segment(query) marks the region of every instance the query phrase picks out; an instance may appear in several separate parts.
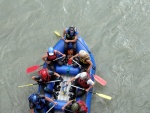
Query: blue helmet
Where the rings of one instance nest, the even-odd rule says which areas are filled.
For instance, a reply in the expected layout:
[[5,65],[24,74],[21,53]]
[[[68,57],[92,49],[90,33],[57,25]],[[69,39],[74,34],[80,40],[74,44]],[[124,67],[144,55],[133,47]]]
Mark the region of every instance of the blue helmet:
[[48,50],[48,54],[50,55],[54,55],[54,51],[53,47],[49,47]]
[[29,101],[35,104],[40,102],[40,100],[38,94],[31,94],[28,99]]

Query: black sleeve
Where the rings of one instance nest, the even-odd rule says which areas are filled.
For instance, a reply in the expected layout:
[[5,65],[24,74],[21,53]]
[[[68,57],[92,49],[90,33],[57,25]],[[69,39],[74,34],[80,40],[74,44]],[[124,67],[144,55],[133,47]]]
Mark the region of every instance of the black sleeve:
[[54,72],[49,70],[49,72],[48,70],[49,75],[53,76],[54,74]]
[[29,102],[29,107],[30,109],[34,109],[35,105],[33,103]]
[[72,104],[76,103],[75,99],[74,101],[73,99]]
[[37,79],[39,81],[41,78],[42,77],[38,75],[34,77],[36,81]]
[[40,99],[45,99],[45,95],[41,94],[39,96]]

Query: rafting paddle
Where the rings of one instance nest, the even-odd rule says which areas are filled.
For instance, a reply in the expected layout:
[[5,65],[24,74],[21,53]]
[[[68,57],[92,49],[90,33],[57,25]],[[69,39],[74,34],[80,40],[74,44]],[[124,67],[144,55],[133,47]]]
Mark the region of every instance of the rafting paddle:
[[[99,76],[98,75],[94,75],[94,79],[100,84],[104,86],[106,85],[106,81]],[[80,69],[81,67],[81,65],[77,62],[74,60],[72,61],[75,62],[78,66],[79,64]]]
[[[31,86],[36,85],[38,85],[38,83],[33,83],[35,84],[30,84],[18,86],[19,88]],[[60,82],[62,80],[56,80],[54,81],[50,81],[45,84],[48,84],[54,82]]]
[[[95,92],[89,91],[92,93],[96,94],[101,97],[106,99],[110,100],[113,99],[109,96],[102,94],[100,94]],[[81,88],[77,86],[71,85],[71,86],[85,91],[85,89],[83,88]]]
[[[44,65],[43,64],[41,65],[35,65],[27,68],[26,71],[27,74],[32,72],[36,70],[40,67]],[[58,60],[64,57],[65,56],[63,56],[58,58],[54,60],[52,61],[54,61]]]

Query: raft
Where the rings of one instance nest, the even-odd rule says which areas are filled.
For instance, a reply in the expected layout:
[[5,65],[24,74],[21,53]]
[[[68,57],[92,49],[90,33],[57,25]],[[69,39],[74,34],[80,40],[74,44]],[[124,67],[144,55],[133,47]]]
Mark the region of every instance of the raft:
[[[62,108],[69,100],[69,95],[68,97],[70,85],[66,88],[66,94],[63,94],[62,91],[62,87],[64,86],[64,82],[67,81],[79,73],[80,73],[80,69],[81,68],[77,67],[76,68],[71,65],[65,65],[61,66],[55,65],[55,68],[56,72],[62,76],[64,80],[65,81],[60,83],[61,88],[59,92],[58,99],[54,101],[58,103],[54,108],[55,109],[55,113],[63,113]],[[77,54],[80,50],[84,50],[89,54],[90,58],[90,59],[93,64],[92,68],[90,70],[90,76],[93,81],[94,81],[94,76],[93,76],[96,72],[96,66],[94,57],[83,38],[80,36],[79,36],[76,43],[76,50]],[[85,94],[84,99],[85,102],[88,108],[88,113],[91,113],[91,105],[92,97],[92,93],[89,92]],[[54,47],[54,50],[57,50],[63,53],[64,53],[64,40],[60,39],[56,44]],[[47,85],[48,88],[52,90],[53,88],[54,83],[51,83]],[[47,96],[51,98],[52,96],[51,94],[45,93],[45,96]],[[38,92],[40,92],[42,86],[39,85]],[[81,98],[76,98],[76,100],[83,100],[83,96],[82,98],[80,97]],[[46,113],[47,110],[48,112],[48,108],[44,108],[45,113]],[[70,43],[69,48],[73,47],[72,46]],[[46,68],[46,64],[42,67]],[[36,110],[35,112],[37,113]]]

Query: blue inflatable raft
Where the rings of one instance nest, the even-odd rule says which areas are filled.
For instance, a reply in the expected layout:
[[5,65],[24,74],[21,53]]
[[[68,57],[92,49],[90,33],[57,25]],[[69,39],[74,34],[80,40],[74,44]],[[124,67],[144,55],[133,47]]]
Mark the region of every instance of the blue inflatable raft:
[[[80,72],[80,68],[75,68],[71,65],[66,65],[60,66],[56,65],[55,68],[57,73],[58,73],[63,77],[64,81],[67,81]],[[83,38],[79,36],[77,40],[77,41],[76,45],[77,44],[76,50],[77,54],[80,50],[84,50],[89,54],[91,62],[93,63],[93,65],[90,71],[90,76],[93,81],[94,81],[94,79],[93,75],[95,74],[96,70],[96,66],[93,54],[90,51],[90,50],[87,45]],[[58,98],[59,99],[55,100],[58,104],[54,107],[56,113],[63,113],[62,108],[69,100],[69,97],[67,93],[69,89],[69,86],[67,90],[66,88],[66,94],[63,94],[61,90],[60,91],[58,97]],[[92,113],[90,112],[92,97],[92,93],[88,92],[85,96],[84,100],[88,108],[88,113]],[[64,42],[61,38],[54,47],[54,49],[59,51],[63,53],[64,53]],[[51,89],[53,88],[54,83],[49,83],[47,87]],[[45,96],[51,97],[51,95],[47,93],[45,93]],[[38,91],[40,92],[41,87],[40,85]],[[80,100],[82,98],[76,98],[76,100]],[[61,84],[61,87],[63,87],[63,81]],[[45,111],[49,110],[45,108]],[[71,47],[71,44],[68,46]],[[44,66],[45,68],[45,65]]]

